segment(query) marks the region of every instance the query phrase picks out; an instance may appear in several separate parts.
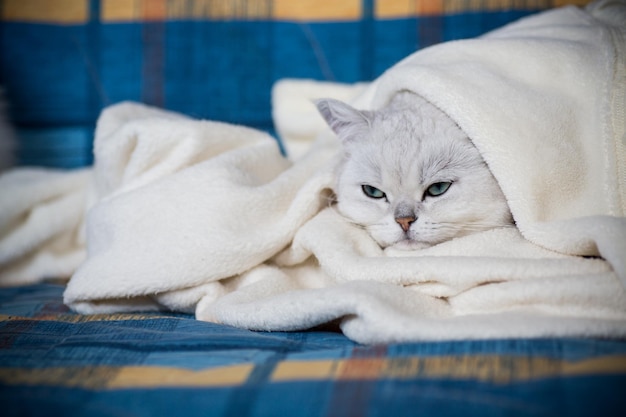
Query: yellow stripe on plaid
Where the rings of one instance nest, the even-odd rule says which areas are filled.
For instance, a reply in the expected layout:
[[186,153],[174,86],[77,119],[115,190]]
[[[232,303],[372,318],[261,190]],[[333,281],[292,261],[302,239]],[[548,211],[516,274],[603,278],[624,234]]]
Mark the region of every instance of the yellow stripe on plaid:
[[57,0],[53,1],[47,0],[4,0],[0,2],[0,19],[4,21],[10,21],[33,22],[57,24],[79,24],[88,21],[88,0]]
[[0,383],[7,385],[46,386],[57,386],[97,390],[135,388],[201,387],[223,387],[240,385],[244,383],[254,368],[253,364],[246,363],[238,365],[199,370],[195,370],[167,367],[133,366],[118,367],[106,366],[84,367],[56,367],[29,369],[19,368],[0,368]]
[[276,20],[314,21],[325,21],[356,20],[360,19],[362,15],[362,0],[344,0],[340,1],[334,0],[301,0],[297,1],[289,0],[273,0],[273,18]]
[[101,7],[101,17],[104,22],[162,21],[167,20],[180,20],[187,19],[210,20],[239,19],[248,20],[270,18],[272,0],[223,0],[219,1],[211,0],[102,0]]
[[446,0],[395,0],[391,1],[375,1],[375,16],[382,19],[391,18],[410,17],[424,15],[435,15],[442,14]]
[[336,360],[304,361],[291,361],[279,363],[272,376],[272,382],[281,382],[315,380],[362,380],[436,378],[477,380],[502,384],[550,377],[616,374],[626,372],[626,356],[610,356],[590,359],[574,362],[538,357],[486,356],[471,356],[412,357],[400,358],[356,358]]
[[383,19],[401,18],[432,15],[437,15],[461,13],[467,12],[496,11],[516,9],[517,10],[542,10],[571,4],[581,6],[588,4],[594,0],[393,0],[389,1],[383,0],[377,0],[375,6],[375,17]]
[[175,368],[149,367],[124,367],[108,382],[107,387],[113,389],[139,387],[208,387],[236,386],[244,383],[254,368],[254,364],[241,364],[232,366],[194,371],[185,369]]
[[[363,13],[362,0],[216,0],[101,0],[100,18],[104,22],[132,22],[178,20],[257,20],[261,19],[283,21],[352,21],[359,20]],[[451,14],[472,11],[490,11],[514,9],[531,10],[538,10],[570,4],[585,5],[592,0],[376,0],[374,8],[375,17],[381,19],[400,18],[429,15]],[[0,4],[0,18],[5,21],[16,21],[58,24],[79,24],[87,22],[89,18],[89,0],[3,0]]]
[[230,19],[251,20],[259,19],[278,20],[311,21],[355,20],[361,17],[361,0],[346,0],[342,1],[330,0],[223,0],[219,1],[213,0],[102,0],[102,20],[106,22],[122,21],[179,20],[187,19],[208,20],[226,20]]
[[[622,374],[626,372],[626,355],[598,357],[574,362],[538,357],[486,356],[477,355],[473,356],[447,356],[392,358],[356,358],[332,360],[288,361],[279,363],[270,378],[271,383],[282,383],[298,381],[403,380],[424,379],[476,380],[498,384],[506,384],[545,378]],[[256,365],[251,363],[235,365],[198,370],[169,367],[149,366],[130,366],[56,367],[29,369],[19,368],[0,368],[0,383],[8,385],[45,386],[57,386],[98,390],[136,388],[203,387],[221,387],[244,385]]]

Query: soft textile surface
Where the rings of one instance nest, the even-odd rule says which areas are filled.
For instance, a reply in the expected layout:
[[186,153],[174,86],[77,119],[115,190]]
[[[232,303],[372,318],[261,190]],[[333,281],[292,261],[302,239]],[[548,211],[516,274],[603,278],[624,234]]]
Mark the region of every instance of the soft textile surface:
[[469,341],[358,346],[340,334],[319,329],[305,332],[255,332],[194,320],[191,315],[165,313],[81,315],[70,312],[62,302],[63,285],[40,284],[0,289],[0,398],[3,416],[130,416],[181,415],[181,408],[186,416],[347,416],[414,415],[417,411],[437,416],[471,415],[481,416],[514,415],[552,416],[559,415],[622,415],[626,403],[622,388],[626,382],[626,341],[563,339]]
[[37,282],[46,277],[65,277],[71,275],[85,258],[85,248],[83,220],[89,184],[92,176],[90,170],[81,170],[70,173],[37,168],[12,170],[0,176],[0,284],[7,285]]
[[[626,271],[625,166],[623,134],[624,63],[624,33],[601,18],[622,12],[595,7],[596,17],[575,8],[558,9],[511,25],[480,39],[444,44],[417,53],[384,74],[354,102],[365,109],[380,106],[397,90],[412,89],[441,107],[468,133],[487,161],[509,201],[518,226],[472,235],[417,252],[383,252],[365,232],[351,225],[328,206],[337,146],[328,132],[322,133],[309,152],[293,164],[281,156],[274,142],[261,133],[241,127],[193,120],[139,105],[125,103],[105,110],[96,131],[96,162],[86,223],[88,258],[71,278],[64,301],[78,312],[91,313],[167,309],[195,313],[198,319],[263,330],[297,330],[338,319],[346,336],[367,343],[412,340],[558,336],[626,336]],[[22,215],[5,222],[19,232]],[[50,209],[49,216],[60,219],[69,216],[65,211]]]

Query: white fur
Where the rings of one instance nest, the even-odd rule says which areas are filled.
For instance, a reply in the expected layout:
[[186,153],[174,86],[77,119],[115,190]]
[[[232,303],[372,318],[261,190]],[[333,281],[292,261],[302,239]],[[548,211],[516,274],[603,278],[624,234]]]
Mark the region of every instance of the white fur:
[[[475,232],[512,224],[512,220],[506,200],[493,176],[477,150],[458,126],[444,113],[418,96],[404,91],[394,97],[386,107],[376,112],[359,111],[337,100],[322,100],[317,103],[321,113],[341,140],[344,150],[344,160],[339,169],[336,186],[338,211],[351,221],[364,227],[382,247],[392,246],[408,249],[426,247]],[[452,182],[450,188],[440,196],[429,196],[425,193],[429,186],[438,182]],[[387,198],[374,199],[364,194],[362,187],[365,183],[384,192]],[[395,218],[405,216],[417,217],[406,233]]]

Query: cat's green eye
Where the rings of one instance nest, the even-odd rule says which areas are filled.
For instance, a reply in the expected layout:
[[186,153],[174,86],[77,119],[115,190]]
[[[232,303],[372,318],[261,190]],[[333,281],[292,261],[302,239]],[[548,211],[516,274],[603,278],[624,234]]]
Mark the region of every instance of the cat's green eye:
[[434,197],[439,196],[445,193],[449,188],[451,184],[451,182],[439,182],[433,184],[429,186],[426,192],[428,196],[432,196]]
[[386,197],[385,193],[378,189],[372,186],[364,184],[363,186],[362,184],[362,189],[365,195],[371,198],[378,199],[380,199]]

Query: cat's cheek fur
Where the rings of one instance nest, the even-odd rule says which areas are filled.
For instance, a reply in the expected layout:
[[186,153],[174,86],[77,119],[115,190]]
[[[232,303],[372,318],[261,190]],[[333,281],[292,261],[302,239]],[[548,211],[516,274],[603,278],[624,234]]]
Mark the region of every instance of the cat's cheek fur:
[[377,243],[383,248],[390,246],[407,239],[407,237],[395,221],[388,219],[383,219],[380,223],[367,227],[367,230]]
[[384,201],[374,200],[367,201],[366,199],[359,196],[352,196],[343,201],[341,199],[337,205],[338,211],[345,217],[350,219],[356,223],[365,226],[377,224],[381,222],[381,213],[384,209],[380,206],[385,205]]
[[365,196],[360,189],[360,185],[356,184],[344,185],[339,187],[339,194],[344,197],[338,201],[337,206],[338,212],[353,222],[362,226],[379,245],[384,248],[404,238],[404,234],[401,229],[388,213],[389,211],[389,204],[383,199],[372,199]]

